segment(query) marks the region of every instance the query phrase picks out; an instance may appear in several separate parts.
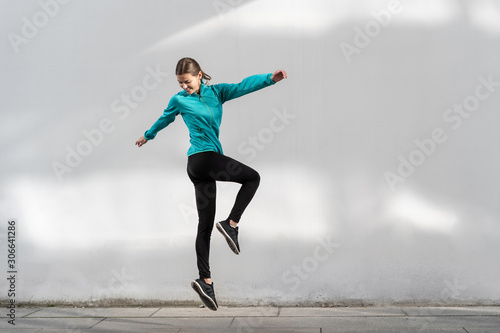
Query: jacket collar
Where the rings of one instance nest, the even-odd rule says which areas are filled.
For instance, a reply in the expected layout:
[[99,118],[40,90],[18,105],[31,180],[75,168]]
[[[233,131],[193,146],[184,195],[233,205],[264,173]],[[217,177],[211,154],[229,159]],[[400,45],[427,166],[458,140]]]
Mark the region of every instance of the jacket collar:
[[203,95],[204,95],[204,91],[208,88],[207,87],[203,82],[201,82],[200,89],[200,96]]

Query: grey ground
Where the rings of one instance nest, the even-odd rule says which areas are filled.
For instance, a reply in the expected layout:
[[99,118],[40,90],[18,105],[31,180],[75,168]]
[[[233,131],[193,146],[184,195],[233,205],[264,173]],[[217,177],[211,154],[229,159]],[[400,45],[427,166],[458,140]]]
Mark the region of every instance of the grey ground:
[[358,307],[311,308],[287,307],[221,307],[216,312],[203,308],[191,307],[137,308],[80,308],[60,307],[16,308],[15,326],[8,323],[7,308],[3,309],[0,332],[37,332],[41,333],[54,332],[90,333],[99,332],[151,332],[184,333],[212,332],[225,333],[233,332],[242,333],[319,333],[342,332],[368,332],[375,333],[408,332],[431,333],[435,332],[478,333],[500,333],[500,307]]

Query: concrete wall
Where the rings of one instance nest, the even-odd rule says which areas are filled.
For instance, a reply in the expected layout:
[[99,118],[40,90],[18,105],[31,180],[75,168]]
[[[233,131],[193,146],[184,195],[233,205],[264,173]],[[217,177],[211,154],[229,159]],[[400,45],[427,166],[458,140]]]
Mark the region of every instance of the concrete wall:
[[[185,56],[196,58],[215,83],[238,82],[248,75],[287,69],[289,80],[226,104],[220,137],[226,154],[254,167],[262,175],[261,187],[240,223],[241,256],[233,255],[217,231],[212,237],[211,264],[218,298],[221,304],[392,304],[398,302],[422,304],[499,304],[500,294],[500,269],[496,256],[500,249],[500,170],[498,129],[500,98],[500,5],[495,1],[363,1],[359,0],[191,1],[2,1],[2,13],[0,153],[0,191],[1,269],[7,273],[7,230],[9,218],[16,220],[16,301],[107,304],[114,302],[144,303],[199,302],[188,284],[197,274],[194,245],[197,223],[193,189],[185,171],[188,131],[180,118],[140,149],[133,144],[161,114],[171,96],[179,90],[173,70],[178,59]],[[233,184],[220,184],[216,219],[226,219],[238,187]],[[1,299],[7,299],[8,281],[0,281]]]

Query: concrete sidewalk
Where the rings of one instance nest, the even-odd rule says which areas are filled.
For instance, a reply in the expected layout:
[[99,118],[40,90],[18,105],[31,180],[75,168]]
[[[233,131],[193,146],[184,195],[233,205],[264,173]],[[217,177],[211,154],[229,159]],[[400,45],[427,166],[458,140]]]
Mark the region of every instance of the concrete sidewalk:
[[146,332],[191,333],[211,332],[220,333],[291,333],[374,332],[380,333],[397,332],[409,332],[430,333],[434,332],[479,333],[500,333],[500,307],[373,307],[355,308],[351,307],[321,308],[277,307],[221,307],[216,312],[203,308],[187,307],[145,308],[50,308],[16,308],[15,326],[8,323],[9,318],[5,314],[8,309],[4,309],[0,326],[0,332],[38,332],[42,333],[53,332],[91,333],[96,332]]

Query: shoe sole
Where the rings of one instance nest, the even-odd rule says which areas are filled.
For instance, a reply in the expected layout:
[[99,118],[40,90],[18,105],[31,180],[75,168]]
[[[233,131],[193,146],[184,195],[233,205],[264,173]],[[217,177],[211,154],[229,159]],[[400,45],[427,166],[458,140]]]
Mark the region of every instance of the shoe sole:
[[235,254],[239,255],[240,252],[234,242],[219,222],[218,223],[217,221],[216,226],[218,230],[225,238],[230,248]]
[[192,280],[191,285],[191,286],[199,296],[201,300],[207,308],[212,309],[210,310],[216,311],[218,307],[217,306],[213,300],[203,291],[203,289],[198,282]]

